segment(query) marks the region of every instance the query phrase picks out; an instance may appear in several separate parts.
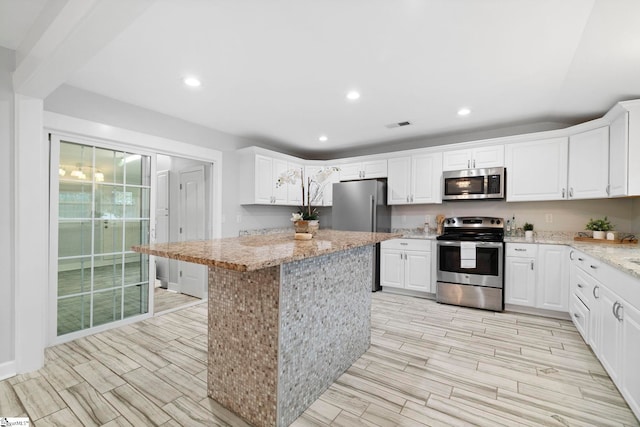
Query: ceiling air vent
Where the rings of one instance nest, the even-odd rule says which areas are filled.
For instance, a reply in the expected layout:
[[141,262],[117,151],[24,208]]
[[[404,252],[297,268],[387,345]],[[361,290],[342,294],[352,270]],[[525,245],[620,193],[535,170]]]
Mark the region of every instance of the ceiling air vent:
[[402,121],[404,122],[400,122],[388,124],[384,127],[390,128],[388,129],[402,127],[411,125],[411,122],[407,121]]

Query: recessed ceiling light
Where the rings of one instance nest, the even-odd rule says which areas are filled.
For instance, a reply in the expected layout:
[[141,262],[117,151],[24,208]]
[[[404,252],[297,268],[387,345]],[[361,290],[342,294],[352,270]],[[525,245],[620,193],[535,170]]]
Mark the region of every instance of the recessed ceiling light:
[[198,79],[194,77],[185,77],[183,80],[184,84],[190,87],[197,87],[201,86],[201,81]]
[[358,91],[352,90],[353,91],[349,91],[346,96],[348,100],[355,100],[359,99],[361,95],[360,94]]
[[457,114],[461,116],[465,116],[470,114],[471,112],[472,111],[468,108],[460,108],[462,109],[458,110]]
[[322,142],[326,142],[328,139],[329,138],[325,135],[322,135],[317,139]]

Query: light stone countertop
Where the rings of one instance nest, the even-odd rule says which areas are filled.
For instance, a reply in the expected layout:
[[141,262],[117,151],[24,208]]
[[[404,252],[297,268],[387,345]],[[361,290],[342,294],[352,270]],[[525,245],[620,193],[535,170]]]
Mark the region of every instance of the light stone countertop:
[[505,243],[527,243],[567,245],[599,260],[634,277],[640,279],[640,247],[636,244],[621,244],[593,243],[577,241],[573,240],[573,232],[570,237],[561,235],[555,236],[544,235],[539,237],[534,237],[533,241],[528,241],[521,237],[505,237]]
[[320,229],[312,240],[295,240],[293,231],[286,233],[263,235],[256,235],[200,241],[196,241],[169,243],[160,243],[142,246],[133,246],[132,250],[138,252],[156,256],[239,271],[252,271],[281,264],[373,244],[386,240],[401,237],[399,233],[379,233],[326,230]]

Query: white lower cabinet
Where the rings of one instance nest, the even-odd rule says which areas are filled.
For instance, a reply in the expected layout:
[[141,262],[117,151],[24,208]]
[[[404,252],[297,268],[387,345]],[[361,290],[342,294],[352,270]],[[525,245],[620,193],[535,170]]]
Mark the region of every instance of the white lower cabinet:
[[540,244],[538,247],[538,268],[536,280],[536,307],[549,310],[569,312],[569,275],[567,251],[567,247],[563,245],[552,245]]
[[506,257],[505,272],[506,276],[505,283],[505,303],[526,306],[535,306],[535,258],[523,257],[512,257]]
[[636,416],[640,418],[640,369],[638,369],[638,357],[640,350],[640,281],[594,259],[576,250],[571,250],[571,316],[576,327],[598,358]]
[[560,245],[526,244],[507,243],[506,248],[505,277],[505,303],[522,306],[565,312],[569,312],[569,280],[566,253],[567,247]]
[[427,240],[409,239],[395,239],[381,242],[381,287],[403,288],[416,291],[431,292],[431,268],[432,264],[431,251],[431,241]]

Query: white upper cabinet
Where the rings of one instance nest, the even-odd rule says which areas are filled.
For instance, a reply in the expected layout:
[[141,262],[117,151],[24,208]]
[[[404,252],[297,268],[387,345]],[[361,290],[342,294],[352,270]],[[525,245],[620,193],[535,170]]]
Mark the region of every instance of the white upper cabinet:
[[609,155],[609,194],[611,197],[628,196],[628,183],[627,178],[629,173],[627,160],[629,147],[628,131],[629,115],[628,111],[616,117],[611,123],[609,127],[610,150]]
[[287,205],[287,186],[276,187],[276,183],[279,175],[287,170],[287,161],[256,154],[254,158],[254,163],[246,165],[246,168],[253,168],[253,172],[249,175],[254,177],[253,182],[253,193],[251,190],[251,186],[247,186],[245,193],[242,198],[244,203],[251,204],[274,204]]
[[257,152],[251,148],[239,150],[238,178],[239,182],[239,198],[241,204],[291,205],[296,206],[301,204],[302,193],[299,185],[286,184],[281,186],[276,186],[278,178],[289,169],[304,167],[301,163],[267,155]]
[[567,198],[568,137],[560,137],[506,145],[507,202],[519,201],[560,200]]
[[570,136],[569,145],[568,199],[579,199],[606,198],[609,175],[609,127],[605,126]]
[[443,154],[443,171],[459,170],[466,169],[500,167],[504,166],[504,145],[494,145],[496,146],[479,147],[460,150],[445,151]]
[[378,160],[373,160],[343,164],[339,165],[340,169],[340,181],[344,181],[364,179],[387,178],[387,159],[380,159]]
[[609,180],[610,190],[609,195],[613,197],[628,196],[640,196],[640,190],[640,148],[640,100],[621,102],[612,109],[610,125],[610,137]]
[[393,158],[388,160],[387,204],[391,205],[408,204],[417,204],[442,203],[441,195],[442,153],[426,153],[405,157]]

